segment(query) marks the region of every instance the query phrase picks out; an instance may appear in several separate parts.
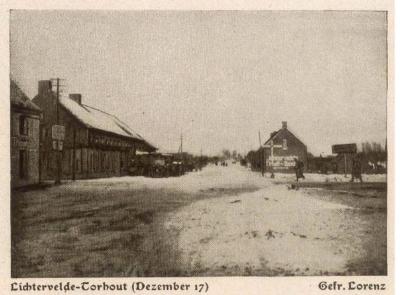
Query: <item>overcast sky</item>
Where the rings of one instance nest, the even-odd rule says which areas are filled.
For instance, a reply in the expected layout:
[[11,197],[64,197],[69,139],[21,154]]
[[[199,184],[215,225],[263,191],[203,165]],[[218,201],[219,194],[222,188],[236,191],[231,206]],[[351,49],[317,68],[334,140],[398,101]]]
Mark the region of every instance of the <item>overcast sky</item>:
[[210,154],[218,153],[224,148],[246,152],[259,145],[258,130],[264,142],[272,131],[279,129],[282,121],[288,121],[288,126],[307,146],[314,155],[331,153],[331,144],[370,141],[386,142],[386,15],[381,12],[330,12],[214,11],[148,12],[64,11],[12,11],[11,16],[11,72],[16,81],[30,98],[37,94],[37,80],[59,77],[65,79],[65,93],[76,92],[83,94],[83,103],[103,109],[118,116],[144,137],[165,150],[178,151],[181,130],[184,138],[183,151]]

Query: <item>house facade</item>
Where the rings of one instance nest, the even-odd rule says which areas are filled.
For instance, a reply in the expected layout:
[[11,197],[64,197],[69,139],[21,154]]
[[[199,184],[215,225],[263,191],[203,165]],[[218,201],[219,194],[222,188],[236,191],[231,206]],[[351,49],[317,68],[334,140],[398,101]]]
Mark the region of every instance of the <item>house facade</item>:
[[282,122],[282,128],[279,130],[271,134],[269,139],[265,142],[263,146],[265,158],[265,164],[268,171],[287,172],[293,172],[293,168],[295,165],[295,158],[303,162],[306,170],[308,166],[307,147],[297,136],[287,129],[287,122]]
[[[78,179],[106,177],[127,175],[131,160],[135,155],[137,151],[151,152],[157,149],[149,143],[140,135],[135,132],[126,124],[113,115],[93,107],[83,104],[81,94],[60,95],[58,98],[52,87],[52,82],[48,80],[39,81],[38,94],[33,100],[43,111],[43,118],[41,122],[41,130],[40,139],[41,143],[40,156],[40,168],[42,179],[54,179],[61,165],[61,179]],[[62,142],[62,151],[57,151],[59,144],[53,140],[52,129],[54,125],[65,126],[65,136]]]
[[11,187],[15,188],[39,183],[40,179],[39,160],[39,133],[41,112],[40,108],[31,101],[18,86],[15,81],[10,80],[10,124],[10,133],[11,177]]

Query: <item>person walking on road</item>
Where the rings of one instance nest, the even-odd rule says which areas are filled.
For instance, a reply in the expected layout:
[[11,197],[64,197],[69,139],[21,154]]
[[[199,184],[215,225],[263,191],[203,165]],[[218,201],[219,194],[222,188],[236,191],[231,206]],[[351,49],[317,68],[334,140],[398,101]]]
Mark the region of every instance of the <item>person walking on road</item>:
[[305,177],[303,173],[304,167],[304,163],[296,158],[295,159],[295,166],[294,168],[296,176],[296,182],[298,182],[299,178],[305,179]]
[[359,179],[361,183],[363,182],[362,177],[362,175],[361,160],[359,155],[355,155],[352,162],[352,177],[350,181],[350,182],[354,182],[355,179]]

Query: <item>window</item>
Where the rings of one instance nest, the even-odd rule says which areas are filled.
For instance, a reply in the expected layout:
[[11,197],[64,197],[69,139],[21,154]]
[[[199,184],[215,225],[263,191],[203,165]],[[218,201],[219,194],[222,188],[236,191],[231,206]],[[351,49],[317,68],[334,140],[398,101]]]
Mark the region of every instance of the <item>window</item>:
[[93,152],[91,152],[90,155],[90,170],[93,171],[94,171],[94,165],[93,160],[94,162]]
[[46,139],[47,134],[47,130],[44,126],[42,129],[42,141],[45,141]]
[[75,170],[77,173],[81,173],[81,150],[79,149],[78,148],[75,152]]
[[287,150],[288,148],[287,143],[287,139],[283,139],[283,141],[282,146],[283,150]]
[[20,150],[19,153],[19,176],[21,179],[25,179],[27,175],[27,155],[26,150]]
[[99,169],[98,168],[99,162],[98,155],[98,151],[96,151],[95,154],[95,166],[94,170],[97,172]]
[[90,171],[91,167],[91,163],[90,152],[88,149],[86,152],[86,168],[87,172],[90,172],[91,170]]
[[51,165],[52,161],[51,159],[52,159],[51,157],[52,153],[50,153],[50,155],[46,156],[46,168],[49,172],[50,171],[52,167]]
[[19,134],[22,135],[28,135],[28,121],[27,117],[26,117],[22,115],[19,118]]

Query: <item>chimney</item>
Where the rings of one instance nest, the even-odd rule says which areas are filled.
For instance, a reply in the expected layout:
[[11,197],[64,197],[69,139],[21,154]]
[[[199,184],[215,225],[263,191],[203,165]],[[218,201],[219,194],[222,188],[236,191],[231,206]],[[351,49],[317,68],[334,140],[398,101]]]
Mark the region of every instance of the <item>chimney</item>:
[[82,101],[82,95],[77,93],[73,94],[69,94],[69,98],[75,101],[76,102],[81,105]]
[[52,84],[50,80],[40,80],[38,84],[38,94],[41,95],[48,95],[52,90]]
[[287,121],[282,121],[282,129],[287,129]]

